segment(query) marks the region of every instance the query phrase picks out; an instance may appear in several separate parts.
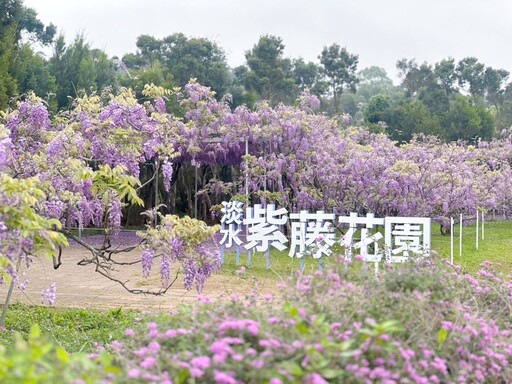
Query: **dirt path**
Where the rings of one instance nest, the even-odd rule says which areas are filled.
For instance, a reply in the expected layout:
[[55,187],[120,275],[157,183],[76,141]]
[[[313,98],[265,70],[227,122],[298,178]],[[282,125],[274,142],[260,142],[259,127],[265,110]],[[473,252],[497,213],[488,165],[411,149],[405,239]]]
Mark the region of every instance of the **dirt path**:
[[[111,308],[158,310],[171,309],[180,304],[197,302],[198,293],[195,289],[188,291],[183,288],[183,283],[181,276],[165,295],[159,296],[136,294],[129,293],[117,283],[111,281],[95,272],[93,265],[80,266],[76,263],[88,255],[88,251],[79,248],[71,247],[65,250],[62,259],[63,263],[57,270],[53,269],[51,260],[41,258],[35,259],[32,265],[25,272],[29,282],[25,290],[15,289],[11,303],[18,302],[34,304],[41,304],[41,292],[55,281],[57,295],[56,306],[65,307],[94,308],[102,309]],[[216,299],[226,295],[248,293],[254,286],[254,281],[250,279],[242,279],[224,274],[216,274],[208,280],[203,291],[203,295]],[[128,280],[131,287],[146,289],[150,287],[158,290],[160,282],[158,264],[153,267],[152,276],[148,280],[143,279],[140,263],[133,266],[123,266],[114,271],[115,276],[123,281]],[[270,292],[274,289],[274,283],[262,282],[263,290]],[[7,290],[6,285],[0,285],[0,297],[3,303]],[[140,257],[140,251],[133,251],[125,257],[132,259]]]

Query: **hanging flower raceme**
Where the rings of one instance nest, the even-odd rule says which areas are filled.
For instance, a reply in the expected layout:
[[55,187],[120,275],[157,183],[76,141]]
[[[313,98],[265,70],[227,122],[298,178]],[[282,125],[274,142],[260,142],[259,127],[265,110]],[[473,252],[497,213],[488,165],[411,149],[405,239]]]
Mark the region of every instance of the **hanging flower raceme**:
[[209,227],[204,222],[188,217],[181,218],[173,215],[160,216],[160,224],[154,228],[148,226],[147,231],[137,233],[144,241],[142,257],[143,274],[147,278],[151,269],[153,258],[161,256],[160,271],[163,288],[167,288],[170,283],[170,272],[172,263],[177,263],[182,266],[184,273],[184,284],[186,289],[190,289],[195,285],[198,291],[201,291],[207,278],[220,268],[220,254],[215,249],[213,235],[219,230],[219,226]]
[[165,160],[162,165],[162,169],[164,184],[164,188],[166,192],[169,192],[170,188],[172,184],[173,168],[172,163],[171,163],[167,160]]

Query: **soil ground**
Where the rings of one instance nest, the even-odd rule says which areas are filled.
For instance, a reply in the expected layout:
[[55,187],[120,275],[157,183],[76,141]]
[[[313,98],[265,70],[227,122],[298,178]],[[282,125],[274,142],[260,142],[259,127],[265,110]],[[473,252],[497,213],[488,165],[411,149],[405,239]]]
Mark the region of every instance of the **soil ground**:
[[[28,282],[26,288],[23,292],[16,286],[10,303],[21,302],[29,304],[42,304],[41,292],[55,282],[57,298],[55,305],[60,307],[93,308],[101,309],[114,308],[149,310],[168,310],[184,303],[192,303],[198,301],[198,292],[194,289],[188,291],[183,288],[182,275],[164,295],[159,296],[129,293],[119,284],[110,280],[96,272],[92,264],[84,266],[76,265],[79,261],[90,254],[87,250],[76,247],[69,247],[63,252],[62,265],[55,271],[51,260],[42,258],[35,259],[31,266],[24,271]],[[255,280],[248,278],[240,278],[234,275],[218,273],[214,275],[207,280],[202,294],[212,299],[234,294],[245,295],[255,286]],[[133,288],[158,290],[160,286],[160,279],[158,265],[153,266],[152,276],[148,279],[143,278],[140,263],[132,266],[122,266],[113,271],[113,276],[122,281],[128,281],[128,285]],[[133,260],[140,259],[140,251],[133,251],[123,256],[127,260]],[[273,290],[275,282],[262,282],[260,292]],[[7,292],[7,285],[0,285],[0,298],[3,302]]]

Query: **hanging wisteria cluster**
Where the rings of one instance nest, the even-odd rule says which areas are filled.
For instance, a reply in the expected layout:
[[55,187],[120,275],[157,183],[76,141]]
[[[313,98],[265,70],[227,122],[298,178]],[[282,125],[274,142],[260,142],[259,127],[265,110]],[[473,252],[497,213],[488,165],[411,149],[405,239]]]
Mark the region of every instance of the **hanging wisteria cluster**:
[[[26,205],[42,220],[41,226],[46,232],[37,232],[37,243],[41,245],[46,238],[47,249],[53,249],[51,244],[64,238],[48,236],[52,229],[73,239],[72,227],[103,227],[110,238],[119,233],[123,206],[142,203],[140,192],[149,181],[142,178],[141,168],[151,163],[155,172],[151,180],[158,181],[159,171],[163,176],[163,188],[168,193],[181,164],[188,162],[205,167],[232,167],[231,179],[210,178],[206,191],[223,199],[246,194],[254,202],[269,200],[292,211],[322,209],[342,214],[350,212],[371,213],[380,216],[428,216],[442,220],[457,213],[474,213],[475,209],[509,212],[512,201],[512,143],[508,140],[481,142],[474,146],[457,143],[443,143],[433,138],[418,138],[409,144],[398,146],[384,135],[371,134],[363,128],[349,127],[314,111],[319,107],[318,99],[308,94],[302,95],[296,106],[272,105],[262,102],[253,111],[243,106],[231,110],[228,99],[217,100],[208,88],[191,81],[182,91],[171,92],[155,86],[147,86],[145,90],[146,101],[138,101],[130,90],[125,90],[117,95],[93,95],[77,99],[70,110],[51,116],[42,100],[30,96],[19,102],[16,107],[0,115],[0,177],[13,183],[33,183],[33,189],[18,184],[10,198],[0,187],[0,236],[16,237],[27,223],[15,221],[9,210],[17,200],[16,195],[32,194]],[[186,233],[171,233],[164,216],[152,231],[167,230],[166,244],[144,237],[142,264],[147,275],[155,257],[160,257],[163,287],[170,282],[168,270],[178,261],[185,272],[185,286],[201,288],[217,262],[205,246],[211,233],[191,248]],[[0,252],[4,271],[16,269],[17,259],[34,252],[35,247],[25,244],[13,252],[13,246],[3,240]],[[108,239],[96,251],[111,258]]]

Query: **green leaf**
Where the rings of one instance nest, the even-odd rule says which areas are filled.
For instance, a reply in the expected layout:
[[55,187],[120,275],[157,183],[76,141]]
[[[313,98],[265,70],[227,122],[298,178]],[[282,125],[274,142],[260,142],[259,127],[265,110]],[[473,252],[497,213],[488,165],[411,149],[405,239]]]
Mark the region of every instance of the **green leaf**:
[[293,361],[286,361],[281,364],[282,369],[283,369],[288,373],[296,377],[301,377],[303,372],[301,366],[297,363]]
[[324,379],[331,380],[335,379],[339,377],[343,374],[344,371],[340,369],[326,369],[321,371],[321,375],[322,375]]
[[30,329],[29,340],[36,340],[41,336],[41,332],[40,327],[36,324],[32,324]]
[[60,346],[58,346],[56,350],[57,357],[61,362],[65,364],[69,363],[70,359],[70,357],[68,353]]
[[308,325],[303,322],[296,324],[296,328],[299,333],[299,334],[303,335],[307,335],[309,333],[309,329]]
[[438,340],[438,347],[441,347],[444,343],[445,342],[448,335],[448,331],[444,328],[441,328],[439,331],[437,336]]

